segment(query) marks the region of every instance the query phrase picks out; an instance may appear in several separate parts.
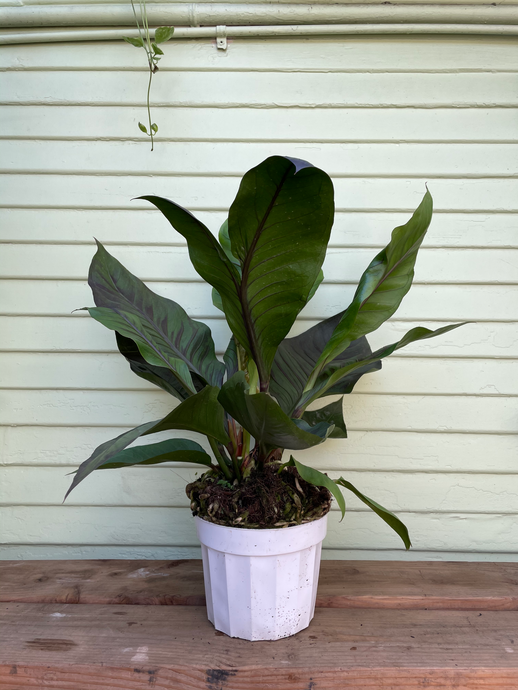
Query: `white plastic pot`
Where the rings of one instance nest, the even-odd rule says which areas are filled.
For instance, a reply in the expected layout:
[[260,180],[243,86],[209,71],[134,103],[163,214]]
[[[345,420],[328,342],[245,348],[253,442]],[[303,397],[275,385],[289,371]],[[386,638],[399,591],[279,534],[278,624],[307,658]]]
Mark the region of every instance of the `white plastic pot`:
[[318,520],[294,527],[275,529],[251,529],[226,527],[196,518],[198,536],[201,543],[208,618],[218,630],[230,636],[250,640],[274,640],[292,635],[307,627],[314,616],[322,544],[327,528],[327,515]]

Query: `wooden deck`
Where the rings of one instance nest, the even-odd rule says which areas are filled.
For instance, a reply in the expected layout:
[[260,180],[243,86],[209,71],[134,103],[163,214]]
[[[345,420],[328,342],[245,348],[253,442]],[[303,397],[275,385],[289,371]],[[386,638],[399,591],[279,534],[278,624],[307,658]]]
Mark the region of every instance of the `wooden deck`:
[[290,638],[273,642],[246,642],[216,632],[205,616],[201,561],[10,561],[0,562],[0,689],[25,688],[71,690],[197,690],[333,690],[369,688],[373,690],[479,689],[518,690],[518,564],[343,561],[323,561],[315,618],[308,629]]

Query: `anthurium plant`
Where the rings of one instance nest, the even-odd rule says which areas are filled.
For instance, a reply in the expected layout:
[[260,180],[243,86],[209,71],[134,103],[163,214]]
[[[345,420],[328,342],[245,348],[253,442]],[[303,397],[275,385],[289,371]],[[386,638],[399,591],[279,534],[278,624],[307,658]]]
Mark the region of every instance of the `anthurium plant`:
[[[94,470],[170,462],[194,463],[206,467],[203,475],[186,488],[194,514],[217,523],[243,527],[285,527],[316,519],[328,511],[333,495],[343,515],[346,507],[341,487],[351,491],[399,534],[408,549],[410,545],[407,529],[395,515],[366,496],[344,478],[334,480],[297,460],[292,454],[283,459],[284,450],[298,451],[319,446],[329,438],[345,439],[347,435],[340,396],[350,393],[361,376],[381,368],[381,360],[413,342],[441,335],[462,324],[455,324],[432,331],[423,327],[414,328],[398,341],[372,352],[365,337],[392,316],[411,287],[416,257],[432,217],[432,199],[428,191],[407,224],[395,229],[387,246],[375,256],[363,274],[349,307],[295,337],[287,337],[298,315],[312,297],[323,279],[322,268],[334,218],[333,182],[325,172],[301,160],[274,155],[245,174],[218,238],[188,211],[170,200],[154,196],[140,197],[155,205],[186,241],[194,268],[213,288],[213,303],[223,312],[232,334],[222,362],[217,358],[209,326],[191,318],[179,304],[154,293],[126,269],[99,243],[88,274],[96,307],[87,308],[91,317],[115,332],[118,348],[134,372],[180,401],[165,418],[145,423],[104,443],[78,468],[68,493]],[[169,430],[185,430],[206,436],[207,444],[179,438],[129,447],[137,438]],[[312,409],[316,400],[336,396],[317,409]]]

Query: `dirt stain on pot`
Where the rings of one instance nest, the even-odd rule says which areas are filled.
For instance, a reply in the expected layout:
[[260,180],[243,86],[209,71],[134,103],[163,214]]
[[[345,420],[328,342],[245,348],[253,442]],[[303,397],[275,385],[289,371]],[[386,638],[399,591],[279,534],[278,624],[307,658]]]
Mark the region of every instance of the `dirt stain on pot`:
[[237,671],[233,670],[219,669],[207,669],[205,682],[208,690],[224,690],[228,680],[237,674]]

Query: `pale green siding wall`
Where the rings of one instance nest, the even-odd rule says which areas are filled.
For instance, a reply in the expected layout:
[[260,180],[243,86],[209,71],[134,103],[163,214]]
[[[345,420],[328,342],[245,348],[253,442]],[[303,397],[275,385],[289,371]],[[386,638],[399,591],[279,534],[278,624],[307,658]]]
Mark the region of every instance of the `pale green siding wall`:
[[199,554],[183,488],[195,470],[160,466],[94,474],[61,505],[71,473],[96,445],[127,428],[164,415],[171,400],[132,375],[115,351],[113,335],[75,309],[92,303],[86,279],[95,236],[155,290],[174,299],[211,326],[220,353],[229,335],[210,299],[210,292],[187,263],[185,246],[159,214],[131,198],[152,192],[174,198],[217,230],[236,191],[240,175],[268,155],[278,153],[308,159],[334,176],[338,212],[325,268],[326,282],[297,325],[298,331],[346,306],[362,269],[419,201],[427,184],[435,199],[436,214],[418,264],[414,288],[391,323],[372,338],[375,345],[390,341],[418,323],[434,328],[452,319],[476,322],[443,338],[413,346],[386,363],[381,373],[364,378],[344,404],[351,439],[299,454],[302,461],[347,477],[366,493],[400,514],[410,529],[415,549],[406,556],[396,535],[351,497],[343,524],[334,511],[326,544],[326,557],[516,560],[518,540],[518,330],[515,323],[518,299],[518,114],[518,43],[510,38],[398,37],[229,41],[228,52],[217,51],[211,40],[169,43],[153,86],[154,116],[162,134],[152,154],[136,127],[145,118],[144,99],[147,79],[143,53],[123,43],[14,46],[0,48],[0,137],[0,364],[1,532],[4,558],[131,557],[185,557]]

